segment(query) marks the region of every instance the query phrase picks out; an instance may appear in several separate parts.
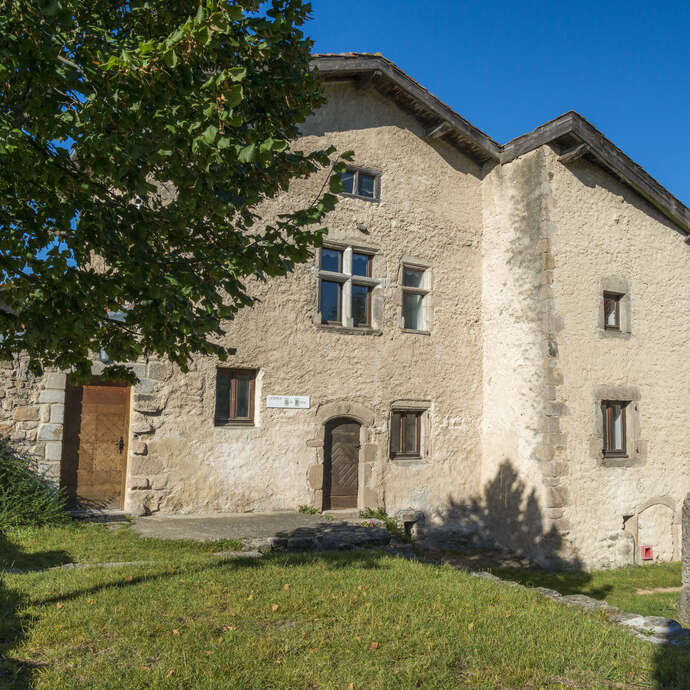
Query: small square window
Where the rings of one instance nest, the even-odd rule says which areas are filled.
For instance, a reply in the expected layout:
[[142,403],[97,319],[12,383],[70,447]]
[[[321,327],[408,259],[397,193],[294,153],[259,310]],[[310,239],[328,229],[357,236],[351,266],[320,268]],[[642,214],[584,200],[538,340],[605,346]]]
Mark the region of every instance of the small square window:
[[215,425],[236,424],[252,425],[254,421],[254,403],[256,370],[218,368],[216,379]]
[[604,436],[604,443],[603,452],[606,457],[627,457],[626,444],[626,407],[629,402],[623,401],[603,401],[602,404]]
[[342,193],[367,199],[378,199],[380,194],[379,183],[380,174],[372,171],[366,171],[356,168],[351,168],[343,173],[338,173],[343,185],[343,189]]
[[421,458],[421,443],[420,445],[422,411],[406,411],[393,410],[391,418],[390,449],[390,454],[392,458],[400,457]]
[[622,294],[603,292],[604,308],[604,327],[608,330],[621,330],[620,307],[620,303],[623,296]]
[[403,285],[407,287],[419,288],[423,287],[424,270],[412,268],[405,266],[403,268]]
[[321,248],[321,269],[326,271],[337,272],[341,272],[342,268],[342,256],[343,252],[339,250],[325,248]]

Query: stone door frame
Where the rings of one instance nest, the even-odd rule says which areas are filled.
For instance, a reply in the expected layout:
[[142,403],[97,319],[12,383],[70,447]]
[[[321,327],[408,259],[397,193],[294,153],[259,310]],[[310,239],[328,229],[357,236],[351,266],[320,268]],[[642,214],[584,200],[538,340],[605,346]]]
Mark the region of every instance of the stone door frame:
[[313,492],[312,506],[320,510],[324,509],[323,481],[324,477],[324,445],[327,422],[337,418],[351,419],[360,424],[360,446],[358,460],[358,486],[357,509],[361,510],[367,507],[376,507],[378,503],[376,490],[372,483],[372,471],[376,456],[376,446],[369,441],[375,425],[375,412],[366,405],[350,400],[320,404],[315,413],[313,440],[308,441],[308,445],[316,450],[316,461],[308,469],[308,486]]

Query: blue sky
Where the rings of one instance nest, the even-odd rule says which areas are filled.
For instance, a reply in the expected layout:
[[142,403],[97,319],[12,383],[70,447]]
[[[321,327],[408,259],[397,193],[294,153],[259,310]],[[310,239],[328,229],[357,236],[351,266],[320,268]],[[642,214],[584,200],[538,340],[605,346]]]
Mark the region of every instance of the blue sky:
[[448,105],[501,144],[571,109],[579,112],[683,202],[690,207],[690,3],[677,1],[623,2],[581,0],[577,3],[485,0],[368,0],[312,0],[313,19],[305,26],[317,52],[381,52]]

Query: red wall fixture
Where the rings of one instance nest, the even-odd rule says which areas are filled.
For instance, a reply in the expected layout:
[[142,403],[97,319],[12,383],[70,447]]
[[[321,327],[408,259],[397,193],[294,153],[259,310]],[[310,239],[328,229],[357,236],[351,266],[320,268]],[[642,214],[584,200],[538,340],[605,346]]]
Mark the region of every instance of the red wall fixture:
[[641,560],[645,561],[648,560],[653,560],[653,547],[648,545],[641,545],[640,550]]

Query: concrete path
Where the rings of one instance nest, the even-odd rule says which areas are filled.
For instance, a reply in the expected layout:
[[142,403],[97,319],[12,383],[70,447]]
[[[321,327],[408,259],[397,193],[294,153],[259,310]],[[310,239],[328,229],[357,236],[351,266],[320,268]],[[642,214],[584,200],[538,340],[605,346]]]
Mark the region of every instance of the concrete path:
[[[132,529],[142,536],[169,539],[189,539],[203,541],[226,539],[234,539],[250,541],[274,538],[289,538],[356,530],[370,530],[370,527],[361,527],[363,520],[357,516],[357,512],[349,511],[339,514],[335,512],[330,515],[313,515],[287,511],[280,512],[201,515],[157,515],[135,518]],[[376,527],[380,526],[376,520]]]

